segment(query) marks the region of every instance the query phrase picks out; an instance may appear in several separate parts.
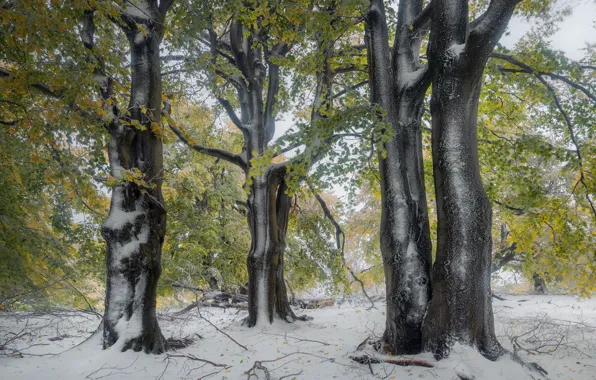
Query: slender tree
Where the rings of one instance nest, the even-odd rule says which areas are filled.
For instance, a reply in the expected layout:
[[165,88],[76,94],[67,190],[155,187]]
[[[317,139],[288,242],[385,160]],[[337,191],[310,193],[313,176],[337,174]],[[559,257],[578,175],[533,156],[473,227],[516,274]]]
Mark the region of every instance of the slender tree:
[[490,276],[492,241],[491,234],[491,206],[482,186],[478,159],[477,116],[483,71],[490,54],[506,27],[518,0],[492,0],[486,12],[470,23],[467,0],[433,0],[429,59],[433,85],[431,101],[433,164],[438,220],[437,253],[433,271],[433,296],[424,322],[423,333],[425,348],[432,351],[437,358],[446,357],[453,342],[475,345],[485,357],[495,359],[504,352],[495,335],[490,290]]
[[423,10],[422,0],[402,0],[399,4],[394,45],[390,50],[387,24],[383,0],[371,0],[366,21],[366,26],[371,102],[384,110],[384,120],[393,131],[393,138],[379,149],[379,166],[382,201],[381,212],[381,249],[385,274],[387,305],[386,324],[383,341],[393,354],[406,354],[419,353],[422,348],[421,328],[425,312],[431,293],[430,273],[431,259],[431,245],[423,169],[421,122],[425,93],[430,83],[428,67],[420,62],[421,43],[427,31],[430,18],[430,7]]

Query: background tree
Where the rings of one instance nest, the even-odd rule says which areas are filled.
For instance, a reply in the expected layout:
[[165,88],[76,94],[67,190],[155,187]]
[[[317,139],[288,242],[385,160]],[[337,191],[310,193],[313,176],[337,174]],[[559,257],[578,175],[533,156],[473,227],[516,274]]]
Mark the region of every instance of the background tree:
[[[248,257],[249,299],[248,326],[254,326],[259,319],[272,320],[275,315],[290,322],[297,319],[288,302],[283,272],[283,254],[291,205],[290,195],[315,162],[321,159],[326,146],[335,139],[332,127],[349,120],[353,113],[332,114],[328,106],[331,88],[328,76],[318,75],[321,69],[315,65],[309,70],[317,72],[317,90],[309,113],[313,117],[301,127],[306,130],[283,139],[284,147],[280,148],[271,145],[275,130],[276,116],[291,105],[285,100],[289,89],[285,85],[281,70],[296,67],[294,62],[300,58],[308,65],[308,45],[304,39],[306,34],[321,33],[320,25],[327,24],[335,12],[313,11],[313,3],[266,3],[247,4],[233,3],[218,5],[205,4],[201,11],[208,16],[209,23],[197,32],[196,39],[208,47],[209,52],[200,59],[210,64],[207,70],[213,95],[227,113],[230,120],[242,133],[244,141],[241,153],[235,154],[225,150],[213,149],[190,142],[172,119],[170,125],[179,138],[199,152],[225,160],[240,167],[246,175],[245,188],[248,194],[247,214],[252,243]],[[305,145],[305,151],[287,160],[280,162],[279,154],[288,152]],[[343,34],[353,23],[347,16],[338,26]],[[352,125],[348,122],[343,128],[347,129]],[[325,10],[326,4],[318,7]]]

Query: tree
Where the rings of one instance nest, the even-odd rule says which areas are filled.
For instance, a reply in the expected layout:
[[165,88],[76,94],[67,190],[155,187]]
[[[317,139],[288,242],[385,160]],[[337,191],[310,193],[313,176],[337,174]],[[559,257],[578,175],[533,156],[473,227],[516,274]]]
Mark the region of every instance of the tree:
[[[241,168],[245,174],[245,189],[247,193],[247,216],[251,239],[251,245],[247,261],[248,272],[249,306],[248,326],[255,326],[259,320],[272,321],[275,316],[288,321],[299,320],[289,305],[284,277],[284,254],[291,201],[290,197],[315,163],[322,159],[325,149],[340,136],[333,134],[333,126],[337,126],[340,120],[346,123],[341,128],[349,129],[354,121],[349,119],[354,113],[339,114],[331,112],[331,76],[342,72],[331,73],[328,66],[313,65],[317,82],[313,106],[308,108],[311,119],[301,126],[303,130],[280,140],[285,146],[271,144],[275,131],[276,115],[289,106],[284,100],[286,92],[282,69],[295,67],[296,57],[308,57],[308,44],[303,39],[307,32],[318,36],[320,49],[315,52],[327,51],[321,61],[328,62],[331,43],[320,27],[335,17],[333,5],[320,4],[321,11],[315,11],[313,2],[284,3],[278,4],[263,2],[252,4],[231,2],[221,5],[204,4],[208,21],[205,28],[198,31],[197,37],[209,50],[200,60],[208,59],[209,65],[207,70],[213,95],[243,136],[243,148],[240,154],[195,144],[187,139],[174,120],[170,118],[170,126],[180,139],[196,151],[224,160]],[[352,26],[352,21],[338,17],[335,25],[343,33]],[[304,151],[289,159],[283,160],[282,154],[304,146]],[[303,44],[303,50],[289,54]],[[194,61],[185,56],[186,61]]]
[[117,347],[123,351],[130,349],[159,354],[167,348],[156,317],[156,299],[157,285],[161,272],[161,254],[166,225],[166,213],[162,193],[163,171],[163,149],[160,135],[162,102],[160,60],[160,45],[164,32],[164,20],[172,1],[134,0],[116,7],[115,14],[108,15],[127,37],[130,47],[132,73],[131,74],[130,101],[126,111],[121,112],[113,98],[113,81],[105,71],[104,63],[94,53],[94,34],[95,28],[93,10],[85,11],[81,37],[84,45],[96,62],[96,75],[103,105],[109,110],[107,129],[111,137],[108,150],[112,179],[116,185],[113,190],[109,215],[102,226],[102,234],[107,244],[106,262],[107,270],[105,309],[103,324],[103,345],[105,349],[118,343]]
[[518,0],[492,0],[486,12],[469,23],[468,1],[461,0],[453,1],[433,0],[429,60],[433,85],[431,102],[433,163],[438,220],[437,251],[433,272],[433,294],[424,323],[423,334],[426,349],[431,350],[437,358],[447,357],[452,344],[457,341],[476,346],[484,356],[495,360],[504,351],[495,337],[490,290],[490,273],[492,246],[491,223],[491,206],[482,185],[478,160],[477,123],[478,107],[484,68],[490,54],[506,27]]
[[431,263],[431,245],[423,167],[421,121],[425,93],[431,81],[427,65],[422,66],[419,59],[421,45],[427,30],[431,11],[429,7],[423,10],[421,0],[399,1],[395,41],[390,54],[388,30],[383,0],[371,0],[366,22],[370,93],[372,103],[381,107],[385,115],[383,119],[394,134],[392,139],[379,148],[379,168],[382,200],[381,209],[381,248],[385,274],[387,305],[386,324],[383,340],[393,354],[406,354],[419,353],[422,348],[421,328],[427,304],[431,295],[430,267]]
[[[168,144],[165,153],[165,163],[164,196],[168,209],[168,227],[164,244],[164,269],[160,283],[160,294],[169,295],[176,289],[171,286],[179,284],[207,289],[213,284],[214,272],[222,275],[216,285],[219,289],[235,291],[240,284],[244,285],[247,280],[245,261],[250,242],[249,234],[246,223],[246,196],[239,185],[244,182],[244,172],[237,167],[206,155],[195,154],[183,144]],[[192,103],[190,107],[183,107],[173,102],[176,113],[176,118],[188,127],[187,137],[199,144],[214,147],[240,150],[242,145],[242,136],[237,133],[234,127],[226,126],[222,129],[212,123],[212,115],[206,106]]]

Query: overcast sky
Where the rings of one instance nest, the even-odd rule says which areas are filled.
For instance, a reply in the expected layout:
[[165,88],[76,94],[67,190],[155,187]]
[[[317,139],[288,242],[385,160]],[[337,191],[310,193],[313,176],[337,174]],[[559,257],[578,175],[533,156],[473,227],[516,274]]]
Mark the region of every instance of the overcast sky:
[[[596,43],[596,30],[595,26],[596,18],[596,0],[559,0],[558,3],[572,6],[572,14],[565,19],[559,26],[559,31],[552,37],[552,44],[555,49],[564,51],[567,56],[575,60],[582,58],[583,54],[580,49],[584,48],[586,43]],[[507,47],[512,48],[516,41],[529,31],[532,25],[527,21],[520,18],[515,18],[510,21],[508,31],[511,33],[501,39],[501,43]]]

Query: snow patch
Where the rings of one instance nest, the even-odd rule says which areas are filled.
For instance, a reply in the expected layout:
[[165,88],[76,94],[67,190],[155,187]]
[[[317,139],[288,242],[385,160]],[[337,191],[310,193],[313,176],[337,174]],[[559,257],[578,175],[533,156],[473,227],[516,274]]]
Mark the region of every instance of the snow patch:
[[145,224],[137,236],[132,238],[130,242],[122,244],[117,243],[116,246],[117,256],[119,260],[130,257],[134,253],[139,251],[141,244],[144,244],[148,242],[149,234],[149,227]]
[[141,44],[144,40],[145,37],[143,33],[139,31],[135,36],[134,42],[136,43],[134,44]]
[[269,325],[268,299],[266,293],[266,288],[267,282],[264,275],[262,277],[259,281],[257,292],[257,308],[258,306],[257,315],[257,324],[263,326]]
[[[219,369],[208,365],[192,370],[192,379],[200,377],[238,379],[247,378],[246,372],[258,360],[271,371],[271,378],[289,378],[321,380],[332,379],[359,380],[386,377],[385,371],[396,379],[458,379],[458,374],[469,374],[480,380],[515,380],[542,379],[536,373],[530,374],[506,355],[494,362],[483,358],[474,348],[457,344],[453,346],[450,358],[436,362],[430,353],[402,357],[430,362],[434,368],[372,364],[372,369],[378,376],[372,376],[368,366],[354,363],[349,358],[363,338],[372,334],[382,336],[386,317],[381,314],[385,304],[377,303],[378,309],[368,310],[365,300],[356,299],[356,306],[346,302],[333,307],[303,311],[308,315],[314,317],[314,321],[289,324],[280,320],[256,330],[243,327],[241,321],[248,312],[231,313],[227,310],[211,308],[203,313],[212,323],[249,348],[246,352],[193,313],[185,314],[185,320],[167,318],[171,315],[164,309],[165,316],[159,322],[165,336],[182,337],[199,333],[204,337],[183,351],[196,357],[232,366],[215,376],[211,374]],[[183,359],[166,361],[164,355],[147,355],[142,352],[121,352],[117,349],[101,350],[101,336],[95,336],[84,344],[74,347],[94,332],[98,325],[98,320],[84,313],[47,315],[3,312],[0,316],[0,331],[17,334],[25,328],[41,328],[7,346],[24,352],[24,357],[0,356],[1,377],[13,380],[43,379],[76,380],[87,378],[101,378],[131,380],[145,380],[157,378],[162,374],[164,379],[175,379],[185,375],[190,368],[198,367],[193,361]],[[520,350],[521,359],[539,364],[547,370],[551,379],[593,380],[596,363],[594,344],[596,331],[590,327],[596,325],[596,299],[578,300],[570,296],[507,295],[506,300],[495,302],[496,332],[505,348],[512,349],[507,334],[520,335],[529,330],[545,314],[558,323],[575,323],[577,333],[567,338],[579,346],[575,349],[547,354],[529,355]],[[48,337],[55,337],[58,323],[60,332],[71,337],[49,342]],[[118,328],[136,328],[135,321],[122,321]],[[51,357],[28,356],[27,353],[38,355],[63,352]],[[289,354],[293,355],[277,362],[266,362]],[[366,352],[375,356],[380,355],[367,346]],[[316,341],[331,344],[326,347]],[[300,377],[294,375],[302,370]]]
[[112,198],[112,206],[108,217],[104,223],[104,227],[113,230],[117,230],[121,229],[128,224],[134,224],[136,219],[144,213],[137,204],[134,211],[127,212],[123,210],[122,205],[124,200],[123,187],[118,185],[114,190]]
[[452,57],[457,58],[464,52],[466,46],[465,43],[463,44],[454,44],[450,46],[447,50],[447,51]]
[[411,87],[419,81],[424,74],[426,70],[424,68],[420,68],[414,71],[402,70],[399,74],[399,86],[402,88],[406,88]]

